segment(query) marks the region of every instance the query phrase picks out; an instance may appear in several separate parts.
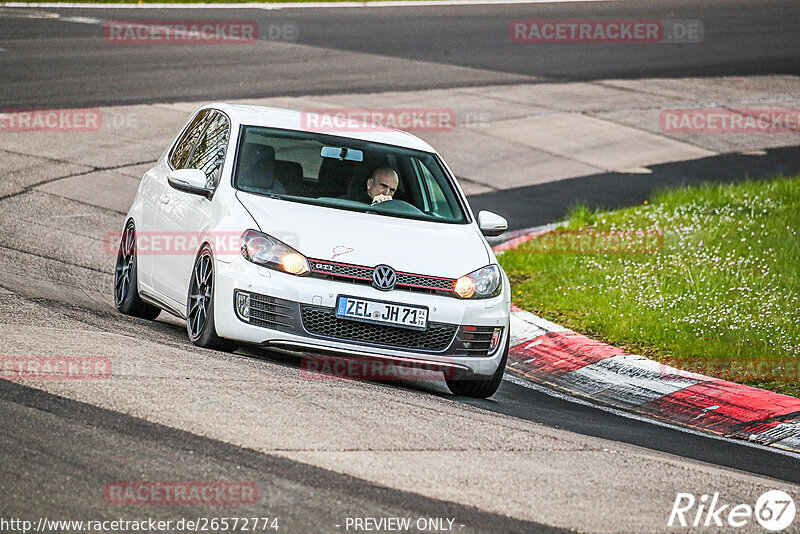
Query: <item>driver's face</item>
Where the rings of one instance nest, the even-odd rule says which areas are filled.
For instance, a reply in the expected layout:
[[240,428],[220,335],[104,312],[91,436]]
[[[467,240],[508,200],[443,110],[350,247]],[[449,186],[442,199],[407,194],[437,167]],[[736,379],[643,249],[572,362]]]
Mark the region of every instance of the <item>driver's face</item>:
[[398,178],[393,175],[380,175],[379,177],[368,179],[368,193],[371,198],[380,195],[387,195],[393,197],[397,189],[398,183]]

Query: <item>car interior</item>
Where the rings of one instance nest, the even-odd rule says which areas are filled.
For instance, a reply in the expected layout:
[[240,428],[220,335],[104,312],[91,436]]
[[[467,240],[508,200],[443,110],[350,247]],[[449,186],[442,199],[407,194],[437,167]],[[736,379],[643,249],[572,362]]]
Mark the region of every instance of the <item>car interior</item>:
[[307,133],[282,133],[278,135],[257,127],[249,127],[241,138],[233,182],[236,188],[251,193],[268,196],[279,196],[296,201],[318,203],[347,210],[364,210],[365,204],[356,200],[359,191],[366,191],[368,179],[376,169],[386,167],[395,170],[399,177],[398,187],[391,201],[372,206],[371,210],[399,216],[430,218],[452,222],[462,222],[466,220],[455,193],[439,163],[430,154],[402,148],[348,140],[345,147],[342,137],[309,138]]
[[251,141],[243,143],[236,176],[236,183],[239,189],[258,194],[283,194],[300,197],[313,198],[344,198],[366,188],[367,181],[374,170],[381,167],[391,167],[399,174],[399,185],[393,199],[407,201],[402,170],[395,160],[394,165],[389,161],[398,159],[386,154],[365,152],[363,161],[340,160],[332,158],[323,158],[316,175],[307,176],[301,162],[282,159],[276,159],[276,149],[271,146]]

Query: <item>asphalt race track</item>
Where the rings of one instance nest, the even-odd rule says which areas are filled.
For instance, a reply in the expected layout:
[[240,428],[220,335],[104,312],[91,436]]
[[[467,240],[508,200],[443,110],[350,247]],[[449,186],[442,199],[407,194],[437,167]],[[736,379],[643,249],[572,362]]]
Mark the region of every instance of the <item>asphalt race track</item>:
[[[250,348],[227,354],[196,348],[187,341],[184,324],[164,313],[153,323],[117,314],[112,296],[113,257],[101,250],[102,237],[121,228],[125,217],[91,190],[66,196],[46,188],[60,179],[112,171],[134,184],[153,157],[151,153],[116,166],[77,164],[58,155],[53,147],[36,145],[25,153],[4,151],[3,178],[12,185],[0,190],[0,355],[103,356],[113,361],[113,380],[89,384],[45,382],[22,384],[0,380],[0,518],[112,519],[116,518],[279,517],[282,532],[344,532],[347,517],[454,518],[457,532],[553,532],[557,531],[664,532],[676,493],[720,493],[725,503],[753,503],[765,490],[780,489],[800,496],[800,458],[796,455],[630,418],[506,380],[492,400],[478,401],[452,397],[441,382],[385,383],[303,379],[298,358]],[[99,106],[522,83],[623,78],[800,73],[800,3],[793,1],[720,1],[709,3],[665,1],[366,9],[225,10],[224,18],[256,20],[262,28],[277,22],[294,22],[300,30],[297,42],[265,41],[254,47],[111,46],[102,38],[102,22],[115,19],[219,19],[219,11],[139,9],[132,15],[104,9],[0,8],[0,105],[5,108]],[[701,19],[705,26],[704,47],[603,45],[580,50],[571,45],[518,46],[504,38],[510,19],[591,18]],[[639,202],[650,192],[635,176],[612,173],[476,195],[472,206],[507,211],[514,229],[554,221],[573,201],[591,196],[598,204],[620,206]],[[234,507],[113,506],[104,501],[103,487],[113,481],[253,481],[259,488],[259,504]],[[767,168],[800,173],[798,147],[769,150],[766,158],[746,161],[732,155],[654,167],[661,184],[760,176]],[[14,183],[27,172],[37,177],[18,187]],[[529,205],[536,199],[545,207],[534,212]],[[113,152],[120,142],[111,139],[106,149]],[[74,21],[47,16],[55,12]]]
[[[102,39],[102,22],[125,18],[119,10],[39,9],[0,18],[0,41],[8,53],[0,53],[0,70],[3,74],[2,99],[4,106],[83,106],[237,98],[464,86],[541,81],[655,77],[775,74],[800,73],[800,6],[797,2],[729,0],[701,3],[670,0],[627,2],[603,2],[584,4],[539,4],[366,9],[224,10],[225,20],[253,20],[259,23],[261,46],[113,46]],[[572,44],[522,45],[508,40],[508,25],[512,20],[576,18],[576,13],[585,18],[702,20],[705,30],[702,48],[678,44],[641,47],[612,43],[588,47]],[[135,9],[136,20],[192,20],[221,18],[219,10]],[[269,39],[269,24],[297,23],[297,48]],[[36,12],[97,19],[97,23],[71,22],[49,18]]]

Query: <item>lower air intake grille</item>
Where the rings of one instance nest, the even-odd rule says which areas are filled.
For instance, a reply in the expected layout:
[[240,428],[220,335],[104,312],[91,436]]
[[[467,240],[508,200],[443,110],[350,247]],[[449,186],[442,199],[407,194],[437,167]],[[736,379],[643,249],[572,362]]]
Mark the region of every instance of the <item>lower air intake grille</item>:
[[423,331],[400,328],[341,319],[336,316],[333,308],[303,305],[301,307],[303,324],[308,333],[343,340],[360,342],[389,347],[396,347],[429,351],[443,351],[449,346],[456,332],[456,325],[429,322],[427,330]]
[[457,350],[462,351],[469,356],[487,356],[490,348],[494,327],[478,326],[462,326],[456,338],[456,346]]
[[293,329],[292,303],[289,301],[255,293],[250,293],[250,324],[266,328],[290,330]]

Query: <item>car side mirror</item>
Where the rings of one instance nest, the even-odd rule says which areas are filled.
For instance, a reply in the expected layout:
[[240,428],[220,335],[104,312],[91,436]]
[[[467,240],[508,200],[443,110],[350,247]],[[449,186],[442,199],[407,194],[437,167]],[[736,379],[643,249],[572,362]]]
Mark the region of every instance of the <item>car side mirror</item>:
[[486,211],[481,211],[478,215],[478,225],[481,232],[484,236],[491,237],[495,237],[504,233],[508,228],[508,224],[506,219],[492,212]]
[[172,188],[192,194],[196,194],[210,198],[212,190],[207,187],[207,179],[206,175],[202,170],[196,169],[177,169],[169,172],[167,179],[169,184]]

